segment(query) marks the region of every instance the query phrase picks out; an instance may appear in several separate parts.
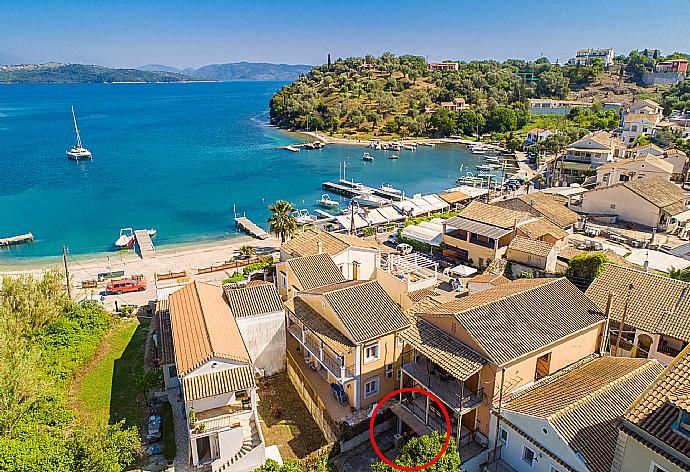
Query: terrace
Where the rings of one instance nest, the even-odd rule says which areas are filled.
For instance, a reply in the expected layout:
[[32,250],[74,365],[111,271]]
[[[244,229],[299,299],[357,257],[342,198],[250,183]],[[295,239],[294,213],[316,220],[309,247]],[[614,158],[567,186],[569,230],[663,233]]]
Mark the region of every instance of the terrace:
[[426,256],[419,253],[414,252],[406,255],[394,254],[390,254],[382,260],[382,269],[406,284],[408,293],[425,288],[427,288],[438,285],[438,263]]

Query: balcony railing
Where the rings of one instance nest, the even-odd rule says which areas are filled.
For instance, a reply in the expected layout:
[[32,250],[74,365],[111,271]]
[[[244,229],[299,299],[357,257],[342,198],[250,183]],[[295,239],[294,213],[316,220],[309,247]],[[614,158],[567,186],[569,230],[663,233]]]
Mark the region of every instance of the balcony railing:
[[250,402],[245,402],[238,404],[228,405],[221,407],[203,411],[196,413],[197,419],[193,424],[190,419],[189,428],[190,436],[195,436],[223,430],[240,426],[240,418],[243,414],[251,411],[252,407]]
[[660,344],[658,348],[658,351],[663,354],[667,355],[674,358],[678,356],[682,350],[682,348],[676,348],[670,345],[666,345]]
[[403,360],[404,363],[402,367],[403,371],[436,396],[447,405],[454,410],[466,411],[478,407],[482,402],[484,397],[483,388],[474,393],[468,389],[460,382],[454,379],[449,375],[444,375],[445,378],[441,378],[440,368],[428,361],[415,362],[412,353],[403,353]]
[[307,326],[303,325],[300,320],[288,313],[289,324],[288,331],[304,348],[308,352],[314,360],[318,362],[342,383],[354,378],[354,373],[352,368],[345,365],[344,357],[336,353],[322,341],[315,339],[313,333],[310,333]]

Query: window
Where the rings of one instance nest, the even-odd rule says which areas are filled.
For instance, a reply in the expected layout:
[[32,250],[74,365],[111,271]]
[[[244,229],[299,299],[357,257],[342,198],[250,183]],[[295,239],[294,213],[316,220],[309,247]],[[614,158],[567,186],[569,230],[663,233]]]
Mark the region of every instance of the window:
[[393,374],[393,365],[394,364],[390,363],[386,365],[386,366],[385,372],[386,378],[392,378]]
[[359,280],[360,276],[360,268],[361,264],[357,261],[353,261],[352,268],[353,272],[352,276],[353,280]]
[[610,204],[610,209],[611,209],[615,210],[616,209],[616,205],[614,204]]
[[454,336],[455,335],[457,330],[457,326],[455,321],[453,321],[451,325],[451,332]]
[[376,342],[365,346],[364,351],[364,363],[372,362],[379,359],[379,344],[380,343]]
[[379,377],[375,377],[365,381],[364,386],[364,398],[368,398],[379,393]]
[[681,410],[677,419],[673,424],[673,428],[676,432],[690,438],[690,413]]
[[654,462],[652,461],[650,465],[650,472],[668,472],[668,470],[660,466]]
[[280,273],[280,283],[282,288],[287,289],[287,278],[285,273],[281,272]]
[[404,345],[404,339],[399,335],[398,334],[396,341],[397,339],[397,346],[399,347],[403,347]]
[[398,380],[398,382],[401,378],[402,373],[401,369],[397,369],[396,374],[396,380]]
[[531,466],[533,464],[535,457],[535,452],[531,449],[524,445],[523,450],[522,459],[523,461]]
[[506,429],[502,428],[500,428],[499,440],[505,445],[507,445],[508,441],[508,432]]

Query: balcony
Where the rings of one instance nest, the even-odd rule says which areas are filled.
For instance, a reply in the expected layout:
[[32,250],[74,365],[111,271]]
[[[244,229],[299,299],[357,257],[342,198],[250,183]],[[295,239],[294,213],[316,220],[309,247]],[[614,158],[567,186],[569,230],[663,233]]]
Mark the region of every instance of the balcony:
[[484,398],[483,389],[480,389],[476,392],[472,392],[459,381],[443,371],[442,369],[431,362],[426,360],[421,360],[415,363],[414,359],[409,359],[409,352],[403,356],[403,362],[405,362],[402,367],[403,372],[409,376],[426,389],[435,395],[449,407],[461,413],[465,413],[481,405]]
[[677,357],[687,344],[680,340],[668,336],[662,335],[659,341],[658,348],[658,352],[674,358]]
[[[315,362],[317,362],[342,384],[354,379],[354,373],[353,366],[345,366],[345,360],[343,355],[336,352],[317,337],[296,317],[288,312],[288,332],[305,349],[305,353],[309,353],[311,359]],[[313,368],[317,367],[314,364]]]
[[252,412],[251,402],[244,402],[242,403],[234,404],[202,411],[195,413],[196,417],[196,421],[193,426],[190,423],[190,437],[193,437],[223,430],[239,427],[242,421]]
[[[433,401],[429,402],[428,415],[426,405],[427,397],[422,395],[413,396],[410,392],[405,392],[399,402],[391,405],[391,410],[419,435],[427,435],[435,431],[445,436],[447,430],[444,416]],[[475,440],[476,431],[468,429],[460,424],[460,431],[458,435],[458,416],[453,412],[449,412],[451,427],[451,436],[455,439],[460,455],[464,461],[468,461],[483,451],[485,447]]]

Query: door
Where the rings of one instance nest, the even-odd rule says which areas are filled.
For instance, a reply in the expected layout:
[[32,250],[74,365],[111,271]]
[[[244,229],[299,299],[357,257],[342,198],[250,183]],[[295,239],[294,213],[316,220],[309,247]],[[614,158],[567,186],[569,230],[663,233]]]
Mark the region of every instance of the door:
[[209,463],[212,459],[211,453],[210,436],[206,436],[204,437],[196,439],[197,454],[198,460],[198,465]]
[[549,374],[550,364],[550,359],[551,353],[548,353],[542,356],[537,359],[535,373],[535,381]]
[[651,346],[653,342],[652,338],[646,334],[640,334],[638,337],[638,341],[635,347],[634,358],[648,358]]

